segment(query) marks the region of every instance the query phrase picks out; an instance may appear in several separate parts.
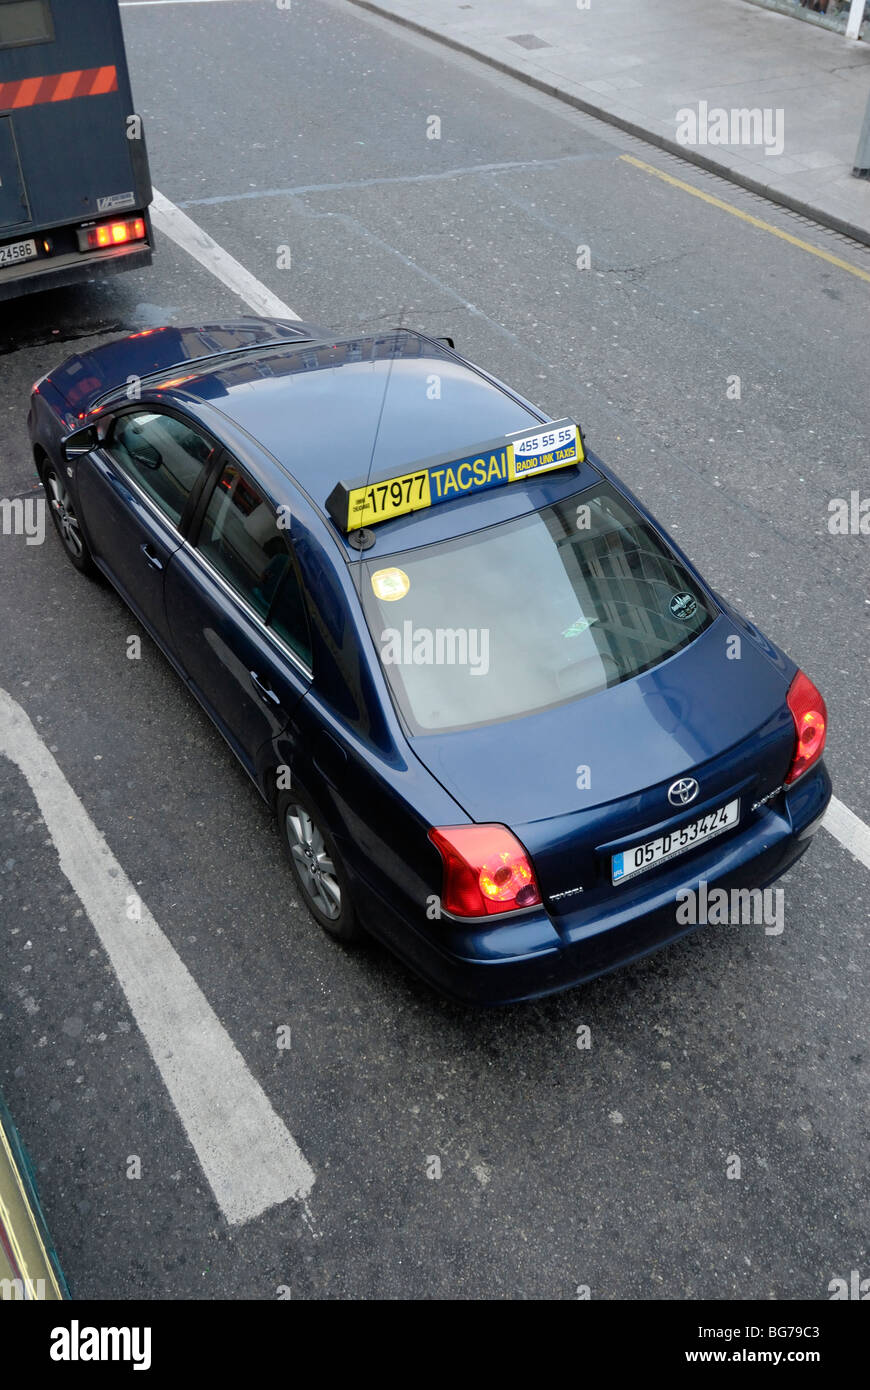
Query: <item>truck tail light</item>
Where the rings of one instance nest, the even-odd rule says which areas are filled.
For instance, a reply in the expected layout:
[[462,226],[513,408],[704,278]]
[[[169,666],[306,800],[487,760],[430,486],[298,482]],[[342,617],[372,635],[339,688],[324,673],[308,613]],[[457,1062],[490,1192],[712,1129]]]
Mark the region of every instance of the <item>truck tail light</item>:
[[131,219],[107,221],[78,229],[78,244],[81,251],[107,248],[145,239],[146,231],[144,218],[136,217]]
[[444,866],[442,896],[442,909],[457,917],[482,917],[513,911],[541,903],[541,895],[529,857],[521,844],[506,826],[494,824],[431,828],[428,835],[440,852]]
[[824,699],[813,682],[800,670],[792,681],[787,697],[787,702],[795,724],[796,738],[792,762],[785,780],[786,785],[792,783],[820,758],[824,749],[827,724],[827,712]]

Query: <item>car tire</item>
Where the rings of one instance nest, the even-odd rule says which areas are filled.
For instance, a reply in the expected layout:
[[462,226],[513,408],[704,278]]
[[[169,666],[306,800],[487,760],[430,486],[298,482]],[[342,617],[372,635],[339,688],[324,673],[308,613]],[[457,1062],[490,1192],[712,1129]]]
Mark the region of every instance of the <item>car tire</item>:
[[306,796],[297,789],[280,795],[276,810],[282,843],[305,905],[323,930],[334,939],[349,944],[359,941],[365,934],[358,920],[352,901],[348,876],[332,836],[326,828],[322,814]]
[[38,462],[38,469],[45,489],[49,512],[68,559],[80,573],[93,577],[97,575],[98,571],[82,531],[69,489],[59,467],[44,456]]

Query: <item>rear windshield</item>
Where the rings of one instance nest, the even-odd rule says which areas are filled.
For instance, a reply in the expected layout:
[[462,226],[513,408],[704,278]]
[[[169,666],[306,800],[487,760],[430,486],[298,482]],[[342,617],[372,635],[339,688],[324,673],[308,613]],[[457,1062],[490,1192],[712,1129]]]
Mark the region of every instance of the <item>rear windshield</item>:
[[366,616],[396,702],[414,734],[458,729],[514,718],[583,697],[636,676],[675,654],[709,625],[714,616],[697,585],[639,514],[606,483],[540,511],[478,532],[378,561],[363,561],[361,590]]

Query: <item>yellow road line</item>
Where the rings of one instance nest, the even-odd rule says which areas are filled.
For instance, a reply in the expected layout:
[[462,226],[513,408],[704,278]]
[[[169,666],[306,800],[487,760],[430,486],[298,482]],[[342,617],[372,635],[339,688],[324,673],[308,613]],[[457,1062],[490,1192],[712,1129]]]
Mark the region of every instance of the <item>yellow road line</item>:
[[870,272],[863,270],[780,229],[696,187],[628,154],[622,154],[620,158],[638,168],[706,202],[819,258],[870,283]]

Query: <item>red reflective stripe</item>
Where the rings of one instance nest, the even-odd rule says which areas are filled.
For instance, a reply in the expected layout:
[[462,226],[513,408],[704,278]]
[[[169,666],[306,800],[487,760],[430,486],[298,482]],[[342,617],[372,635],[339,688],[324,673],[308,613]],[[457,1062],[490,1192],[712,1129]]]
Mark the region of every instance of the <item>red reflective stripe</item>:
[[80,71],[71,71],[59,75],[55,81],[55,85],[50,100],[54,102],[69,99],[74,93],[81,75]]
[[87,96],[89,93],[91,74],[90,70],[83,70],[69,74],[69,76],[75,78],[75,84],[70,93],[69,99]]
[[99,68],[90,89],[90,95],[97,95],[104,94],[117,89],[117,75],[116,68],[112,66]]
[[32,105],[42,84],[42,78],[29,78],[21,81],[18,85],[18,90],[12,104],[13,110]]
[[118,75],[116,66],[103,66],[84,70],[78,70],[9,82],[0,83],[0,110],[17,110],[34,105],[69,100],[76,97],[104,95],[118,90]]
[[46,77],[41,79],[38,90],[34,93],[30,105],[41,104],[50,101],[56,85],[55,77]]

